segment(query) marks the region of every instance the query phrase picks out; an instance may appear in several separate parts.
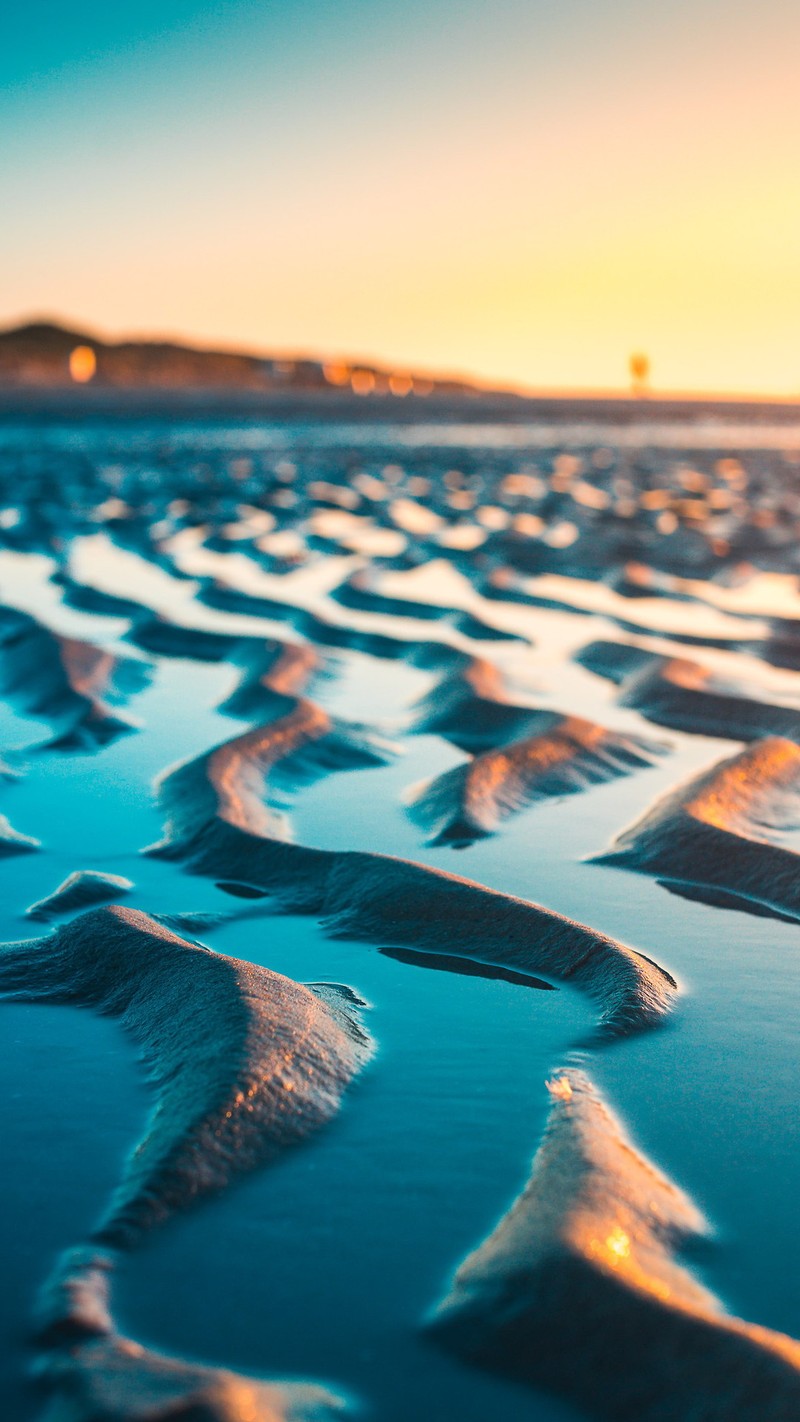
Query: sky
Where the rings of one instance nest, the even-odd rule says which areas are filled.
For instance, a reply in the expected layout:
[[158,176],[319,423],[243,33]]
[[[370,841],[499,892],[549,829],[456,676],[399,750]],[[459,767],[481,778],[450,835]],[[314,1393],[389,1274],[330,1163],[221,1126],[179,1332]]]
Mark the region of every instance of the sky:
[[800,82],[800,5],[787,0],[671,0],[658,6],[631,0],[184,0],[41,1],[6,8],[0,31],[0,323],[49,314],[110,336],[169,333],[205,344],[386,362],[395,368],[453,372],[534,390],[626,388],[630,353],[649,354],[654,389],[800,395]]

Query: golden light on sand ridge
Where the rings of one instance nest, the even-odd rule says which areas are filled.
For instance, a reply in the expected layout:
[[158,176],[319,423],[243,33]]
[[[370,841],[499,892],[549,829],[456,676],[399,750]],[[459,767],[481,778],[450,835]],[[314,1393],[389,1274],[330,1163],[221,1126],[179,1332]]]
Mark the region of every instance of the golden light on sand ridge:
[[618,1259],[623,1259],[629,1257],[631,1246],[630,1238],[624,1231],[619,1228],[615,1228],[607,1238],[605,1242],[607,1248],[610,1254]]
[[569,1079],[564,1077],[550,1079],[545,1083],[550,1095],[557,1099],[568,1100],[572,1098],[573,1092]]

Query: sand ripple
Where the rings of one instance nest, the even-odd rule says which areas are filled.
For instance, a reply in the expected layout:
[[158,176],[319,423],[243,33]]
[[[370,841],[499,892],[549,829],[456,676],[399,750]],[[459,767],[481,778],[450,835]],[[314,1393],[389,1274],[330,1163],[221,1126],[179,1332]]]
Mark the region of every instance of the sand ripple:
[[411,816],[433,835],[429,842],[461,848],[496,832],[503,821],[538,801],[577,793],[653,764],[666,749],[663,744],[634,736],[617,733],[580,718],[543,710],[538,714],[541,728],[538,733],[494,751],[485,752],[465,764],[449,770],[413,791],[408,803]]
[[568,1070],[550,1083],[553,1099],[548,1125],[525,1191],[486,1241],[463,1264],[433,1321],[432,1331],[446,1347],[483,1366],[561,1393],[598,1416],[617,1422],[786,1422],[800,1414],[800,1342],[732,1317],[674,1256],[680,1243],[707,1230],[693,1203],[631,1145],[622,1128],[582,1072]]
[[169,815],[165,839],[150,852],[181,860],[191,872],[206,875],[246,895],[258,889],[287,911],[314,914],[334,936],[352,937],[389,947],[406,947],[475,960],[529,974],[543,973],[571,982],[589,993],[601,1007],[600,1028],[613,1033],[637,1030],[657,1022],[669,1008],[676,986],[670,975],[647,958],[615,940],[535,904],[415,862],[369,852],[321,850],[270,838],[271,818],[237,756],[231,763],[225,747],[222,771],[233,765],[232,782],[223,774],[208,775],[206,757],[170,772],[161,783],[162,802]]
[[0,951],[0,993],[13,1000],[78,1004],[118,1019],[145,1056],[156,1099],[144,1136],[128,1162],[123,1180],[93,1238],[109,1246],[129,1245],[145,1231],[204,1195],[223,1189],[232,1178],[276,1156],[283,1149],[298,1142],[336,1114],[344,1088],[366,1058],[369,1042],[356,1018],[353,996],[316,993],[259,966],[218,954],[182,939],[142,912],[118,907],[92,910],[45,938],[4,945]]
[[619,684],[618,704],[633,708],[655,723],[689,733],[748,741],[764,736],[784,736],[800,742],[800,706],[784,705],[750,695],[744,685],[715,676],[710,670],[691,660],[660,655],[635,646],[602,642],[595,642],[582,649],[575,659],[589,669]]
[[173,845],[185,846],[204,836],[217,820],[254,835],[289,838],[289,825],[284,811],[297,789],[330,772],[383,765],[392,757],[395,748],[387,741],[363,728],[335,721],[314,703],[273,693],[273,709],[281,712],[275,719],[167,772],[158,783],[159,802],[169,817],[164,843],[159,848],[169,857]]
[[65,749],[95,749],[136,728],[125,717],[111,711],[106,703],[124,701],[147,683],[147,664],[123,658],[83,641],[57,634],[25,612],[0,607],[0,690],[26,712],[49,723],[54,733],[50,746]]
[[735,907],[794,920],[800,919],[800,855],[774,841],[779,832],[800,827],[800,746],[782,738],[763,739],[660,798],[642,818],[622,833],[597,861],[658,876],[692,897],[721,906]]

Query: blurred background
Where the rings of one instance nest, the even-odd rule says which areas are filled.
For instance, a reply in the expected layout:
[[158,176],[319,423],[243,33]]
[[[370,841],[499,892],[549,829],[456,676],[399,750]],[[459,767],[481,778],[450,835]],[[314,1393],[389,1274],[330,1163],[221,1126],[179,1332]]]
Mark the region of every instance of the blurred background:
[[646,7],[628,0],[405,0],[307,0],[302,6],[247,0],[128,0],[118,4],[43,2],[6,9],[0,40],[0,182],[0,325],[46,317],[116,339],[127,334],[167,335],[208,345],[387,367],[402,377],[411,369],[463,375],[506,387],[540,390],[643,390],[794,396],[800,391],[800,193],[796,179],[800,100],[796,77],[800,11],[790,0],[696,0]]

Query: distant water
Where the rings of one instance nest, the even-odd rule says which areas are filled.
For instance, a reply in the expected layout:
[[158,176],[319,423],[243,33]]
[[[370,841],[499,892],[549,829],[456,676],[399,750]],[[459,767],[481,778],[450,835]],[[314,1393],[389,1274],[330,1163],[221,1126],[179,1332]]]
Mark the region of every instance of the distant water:
[[[78,418],[66,426],[44,421],[36,427],[36,438],[61,448],[94,447],[121,438],[127,448],[145,447],[166,431],[171,445],[178,448],[196,444],[199,432],[209,450],[277,450],[393,447],[399,451],[413,451],[427,448],[516,450],[581,449],[591,446],[672,451],[733,449],[741,451],[765,450],[794,452],[800,449],[800,419],[771,422],[768,417],[756,422],[716,415],[671,421],[646,416],[617,424],[599,420],[508,422],[417,421],[410,423],[365,420],[357,422],[316,420],[236,422],[215,417],[127,419],[123,417],[95,423]],[[0,422],[0,447],[30,438],[30,426],[7,414]]]

